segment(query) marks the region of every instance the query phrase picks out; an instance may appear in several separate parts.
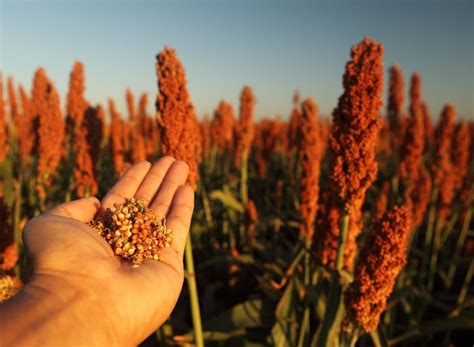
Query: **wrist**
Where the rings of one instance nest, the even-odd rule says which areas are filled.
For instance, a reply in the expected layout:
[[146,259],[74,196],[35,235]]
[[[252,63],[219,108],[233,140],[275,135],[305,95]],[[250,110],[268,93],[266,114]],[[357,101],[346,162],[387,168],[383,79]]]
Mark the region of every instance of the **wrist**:
[[90,288],[90,281],[83,281],[88,283],[88,287],[84,286],[78,281],[63,274],[59,276],[54,276],[47,274],[34,275],[30,282],[13,298],[0,305],[0,324],[2,328],[2,333],[0,339],[0,345],[52,345],[56,344],[69,345],[101,346],[106,345],[110,346],[117,345],[117,341],[111,340],[114,336],[107,325],[106,314],[103,310],[94,292],[102,288]]

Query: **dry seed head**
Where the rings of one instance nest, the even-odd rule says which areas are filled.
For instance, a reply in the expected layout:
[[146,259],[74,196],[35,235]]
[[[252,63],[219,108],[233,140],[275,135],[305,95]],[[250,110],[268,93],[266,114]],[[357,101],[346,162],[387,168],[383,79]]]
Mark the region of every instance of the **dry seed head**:
[[111,118],[110,133],[110,146],[111,155],[113,160],[115,172],[119,175],[122,171],[125,163],[124,148],[122,142],[122,124],[119,113],[116,110],[114,101],[111,99],[109,99],[108,104]]
[[369,38],[365,38],[362,42],[352,48],[351,59],[346,65],[346,70],[343,78],[344,92],[339,99],[338,104],[333,113],[333,125],[330,142],[332,153],[332,167],[330,179],[334,192],[338,197],[342,206],[347,213],[351,213],[357,201],[364,201],[366,191],[371,185],[377,175],[377,163],[375,159],[375,148],[381,123],[379,112],[382,101],[381,97],[383,86],[383,64],[382,59],[383,45]]
[[34,121],[32,110],[32,103],[24,88],[20,85],[19,89],[21,105],[21,113],[18,118],[15,122],[16,133],[18,141],[19,147],[19,151],[22,163],[25,164],[27,163],[29,159],[34,146],[36,142],[36,133],[33,128],[34,124],[33,119]]
[[179,160],[185,161],[189,167],[189,171],[187,183],[196,191],[199,178],[198,165],[196,155],[199,138],[196,135],[197,123],[193,106],[188,93],[185,71],[174,49],[165,46],[165,49],[157,55],[156,72],[158,79],[159,92],[156,99],[157,121],[160,128],[161,136],[161,149],[163,154],[172,156]]
[[136,265],[138,265],[151,259],[158,260],[162,258],[159,253],[161,249],[170,247],[173,238],[172,231],[166,227],[166,223],[165,219],[158,221],[152,211],[146,205],[143,200],[131,198],[127,200],[124,204],[120,204],[108,209],[89,224],[96,231],[110,244],[114,253],[121,259],[129,261]]
[[455,175],[452,155],[453,143],[456,127],[455,123],[456,111],[455,105],[447,104],[443,109],[436,131],[435,142],[435,152],[432,169],[434,178],[434,184],[439,187],[438,206],[438,217],[443,221],[449,215],[454,195],[455,183]]
[[6,271],[12,270],[15,266],[18,261],[19,257],[19,254],[18,247],[16,243],[12,243],[2,252],[0,252],[0,269]]
[[0,277],[0,303],[9,299],[18,293],[23,285],[21,281],[18,278],[7,275]]
[[319,131],[319,124],[317,115],[318,111],[318,107],[316,103],[313,99],[309,98],[303,104],[303,111],[299,119],[300,122],[299,127],[300,138],[299,147],[299,154],[301,162],[301,180],[300,184],[301,190],[300,213],[302,220],[300,231],[300,235],[311,240],[314,230],[314,223],[318,207],[319,187],[319,182],[322,152]]
[[212,146],[222,151],[229,151],[233,147],[234,139],[234,114],[233,109],[231,104],[224,100],[219,103],[218,107],[214,113],[214,117],[211,123],[211,130],[210,128],[212,142]]
[[389,95],[387,109],[387,114],[391,130],[393,134],[398,135],[399,122],[399,118],[402,113],[404,100],[404,83],[403,74],[401,69],[399,65],[394,65],[390,67]]
[[409,214],[406,208],[395,206],[374,222],[370,231],[365,240],[356,264],[354,280],[345,292],[344,301],[347,312],[347,319],[352,319],[366,332],[373,331],[378,325],[381,313],[385,310],[387,300],[393,289],[397,277],[406,262],[407,241],[411,223],[409,219]]
[[59,95],[56,90],[53,84],[48,78],[43,68],[39,68],[35,73],[33,82],[32,95],[32,102],[35,120],[39,126],[37,127],[38,143],[37,149],[38,153],[38,177],[39,189],[46,187],[50,185],[54,174],[64,152],[63,140],[65,135],[64,122],[61,112],[60,101]]
[[256,101],[255,96],[251,87],[247,85],[245,85],[241,93],[240,100],[240,117],[236,127],[236,140],[235,163],[236,167],[240,167],[242,155],[249,156],[249,155],[255,132],[254,117],[254,112]]

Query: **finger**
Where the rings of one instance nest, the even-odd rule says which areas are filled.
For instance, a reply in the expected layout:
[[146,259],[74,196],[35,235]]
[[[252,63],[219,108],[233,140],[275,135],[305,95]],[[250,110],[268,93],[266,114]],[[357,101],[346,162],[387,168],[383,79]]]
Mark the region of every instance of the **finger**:
[[153,211],[158,218],[162,218],[167,214],[176,191],[180,185],[183,185],[186,181],[189,169],[188,165],[183,161],[175,161],[171,166],[168,171],[158,192],[156,197],[150,206]]
[[85,198],[69,202],[59,205],[47,212],[46,214],[67,217],[75,219],[86,223],[91,221],[94,217],[100,207],[100,203],[98,199],[94,197]]
[[172,248],[176,250],[181,257],[182,257],[191,223],[194,206],[194,192],[189,185],[183,185],[178,188],[175,194],[171,207],[171,208],[166,220],[167,226],[173,233]]
[[136,192],[135,197],[143,200],[147,205],[152,201],[160,187],[167,172],[175,160],[175,159],[169,156],[165,156],[156,162],[151,168],[148,172],[145,178]]
[[104,210],[108,208],[112,207],[116,204],[124,203],[126,199],[132,198],[135,194],[138,188],[142,182],[148,171],[151,165],[148,161],[141,161],[130,167],[118,181],[111,189],[103,199],[101,208]]
[[120,176],[121,178],[132,165],[131,163],[127,162],[123,165],[123,167],[120,173]]

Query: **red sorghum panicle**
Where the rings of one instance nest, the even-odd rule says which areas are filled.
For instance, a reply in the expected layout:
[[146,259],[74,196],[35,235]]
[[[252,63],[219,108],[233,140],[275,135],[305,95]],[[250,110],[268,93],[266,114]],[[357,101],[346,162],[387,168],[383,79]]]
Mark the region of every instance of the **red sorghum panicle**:
[[375,209],[374,213],[376,219],[382,217],[386,210],[389,205],[391,189],[391,186],[390,181],[384,181],[380,190],[377,197],[375,205]]
[[143,119],[136,113],[135,106],[135,99],[133,94],[131,90],[127,88],[126,95],[126,100],[129,117],[128,121],[132,129],[131,134],[130,132],[131,142],[130,155],[132,162],[136,162],[146,160],[147,155],[145,145],[145,140],[143,130]]
[[116,110],[114,102],[112,99],[109,99],[109,111],[111,116],[110,135],[110,145],[109,145],[114,166],[115,172],[119,175],[122,171],[125,163],[124,150],[122,140],[122,124],[119,113]]
[[63,142],[65,133],[64,121],[61,112],[59,96],[53,84],[48,79],[44,70],[41,68],[36,71],[33,82],[32,97],[32,101],[35,117],[38,123],[38,145],[37,149],[38,153],[38,164],[37,168],[39,184],[38,188],[41,195],[42,193],[42,186],[50,186],[52,179],[52,175],[54,174],[64,152]]
[[399,174],[401,179],[407,181],[410,185],[417,180],[421,171],[421,167],[423,166],[423,155],[425,144],[424,121],[421,106],[421,81],[419,75],[415,73],[412,77],[410,89],[410,114],[403,142],[401,145]]
[[148,116],[147,114],[148,94],[146,93],[142,93],[139,100],[138,113],[137,118],[138,116],[141,127],[140,131],[144,134],[144,136],[148,138],[147,127],[147,123],[146,125],[145,120]]
[[187,85],[185,71],[174,49],[167,47],[157,56],[156,72],[158,79],[158,83],[159,91],[156,102],[157,118],[161,134],[161,148],[163,154],[172,156],[179,160],[185,161],[189,166],[189,172],[187,181],[195,191],[199,177],[198,168],[196,158],[196,148],[197,144],[194,142],[195,120],[194,110],[187,89]]
[[0,303],[5,301],[9,299],[15,295],[19,292],[23,285],[21,281],[17,278],[13,276],[6,275],[1,277],[0,278]]
[[98,215],[89,225],[101,235],[110,245],[115,255],[121,259],[129,261],[136,265],[138,265],[149,260],[163,260],[159,250],[170,247],[173,235],[171,230],[167,228],[165,218],[159,222],[151,209],[147,207],[143,200],[131,198],[127,200],[122,204],[117,204],[112,208],[108,208],[103,213]]
[[459,190],[462,188],[464,180],[465,180],[469,170],[469,152],[471,145],[471,134],[469,126],[467,122],[461,121],[457,127],[454,140],[453,152],[452,155],[454,168],[453,171],[455,183],[455,189]]
[[121,134],[120,132],[121,138],[122,146],[124,153],[125,158],[128,162],[129,160],[130,141],[132,129],[130,122],[125,119],[120,119],[121,123]]
[[393,289],[396,279],[406,262],[407,241],[411,224],[409,220],[407,210],[403,207],[397,206],[385,213],[383,217],[374,222],[369,233],[366,238],[363,245],[355,267],[354,280],[345,292],[344,301],[347,312],[347,319],[353,320],[366,332],[373,331],[378,325],[381,313],[385,310],[387,301]]
[[143,136],[146,156],[148,158],[154,155],[157,151],[159,138],[159,134],[157,126],[155,121],[147,113],[148,95],[147,93],[143,93],[140,98],[139,102],[138,115],[139,122]]
[[87,129],[82,127],[75,131],[75,137],[74,145],[75,157],[74,176],[76,183],[76,193],[79,198],[97,194],[98,185],[94,173],[94,164],[90,153],[90,149],[87,140]]
[[387,115],[389,122],[390,128],[398,143],[399,137],[399,119],[403,112],[404,94],[404,80],[402,71],[399,65],[394,65],[390,67],[390,73],[389,92],[387,108]]
[[135,111],[135,99],[133,94],[131,90],[127,88],[126,93],[126,101],[129,118],[129,122],[130,121],[133,123],[137,115]]
[[[334,270],[336,263],[337,252],[339,241],[339,236],[341,220],[341,210],[338,208],[334,199],[328,192],[324,192],[321,196],[316,219],[316,231],[315,235],[316,251],[322,263]],[[349,228],[345,247],[344,251],[343,266],[346,270],[352,271],[353,264],[357,249],[357,244],[356,240],[362,229],[362,212],[359,208],[349,215]]]
[[194,108],[189,112],[192,112],[193,125],[193,129],[191,139],[192,143],[194,143],[194,150],[195,158],[197,165],[201,165],[203,158],[203,140],[202,136],[203,136],[201,129],[201,125],[197,118],[195,114]]
[[377,176],[377,164],[375,160],[375,149],[378,133],[381,126],[381,121],[378,115],[380,107],[382,104],[381,95],[383,87],[383,65],[382,61],[383,45],[369,38],[365,38],[361,43],[353,47],[351,54],[352,59],[347,63],[343,80],[344,92],[339,99],[338,105],[333,114],[333,127],[331,135],[330,144],[333,156],[333,166],[330,178],[331,184],[345,211],[349,213],[353,211],[357,201],[363,201],[367,190]]
[[421,97],[422,93],[421,80],[421,76],[417,73],[416,72],[412,75],[411,79],[410,90],[409,92],[410,96],[410,107],[416,106],[420,105],[422,101]]
[[252,88],[249,86],[245,86],[242,91],[240,98],[240,117],[238,122],[236,125],[236,138],[235,159],[234,163],[236,167],[240,167],[241,159],[244,156],[249,157],[251,146],[255,135],[254,116],[254,111],[256,100]]
[[19,151],[22,162],[24,166],[29,160],[34,146],[36,142],[36,133],[34,130],[34,116],[31,101],[28,96],[27,93],[21,85],[19,89],[20,94],[21,108],[21,112],[15,124],[19,146]]
[[3,77],[1,73],[0,76],[0,162],[1,162],[5,159],[7,152],[7,131],[6,122],[5,105],[3,93]]
[[291,146],[297,148],[299,139],[299,127],[301,114],[300,95],[298,90],[295,91],[293,99],[294,107],[290,116],[288,127],[288,136],[289,142]]
[[411,193],[410,197],[412,209],[411,213],[413,222],[416,225],[420,225],[423,221],[424,216],[429,204],[431,198],[432,190],[432,182],[430,174],[428,170],[423,166],[419,175],[416,181],[412,183]]
[[208,115],[206,115],[200,124],[200,130],[201,134],[202,146],[203,156],[207,158],[210,152],[211,140],[211,135],[210,131],[211,123],[209,119]]
[[314,231],[314,223],[318,207],[320,169],[321,159],[321,147],[317,114],[318,108],[314,100],[310,98],[303,103],[299,129],[300,136],[299,149],[299,153],[301,164],[301,178],[300,187],[301,191],[300,206],[300,213],[302,220],[300,228],[300,235],[308,240],[312,238]]
[[438,203],[438,217],[443,223],[451,210],[451,205],[454,197],[455,177],[453,170],[452,154],[453,142],[455,131],[455,124],[456,110],[454,105],[449,104],[444,107],[436,130],[435,143],[435,152],[432,169],[434,178],[434,184],[439,188]]
[[66,120],[69,137],[73,137],[75,129],[81,125],[86,110],[88,106],[87,102],[84,98],[85,85],[84,68],[83,64],[79,61],[76,61],[73,66],[70,76],[68,93],[67,98],[67,116]]
[[222,151],[230,151],[234,144],[234,113],[231,104],[224,100],[219,103],[218,107],[214,113],[214,117],[211,124],[211,135],[213,147],[217,148]]
[[74,140],[75,159],[74,176],[76,180],[76,192],[78,197],[83,197],[96,194],[98,189],[97,172],[97,165],[99,157],[103,135],[103,114],[99,114],[100,108],[88,107],[83,118],[81,126],[76,128]]
[[8,95],[8,96],[10,112],[10,118],[15,124],[15,126],[18,122],[19,118],[19,113],[17,99],[13,80],[10,76],[7,83]]
[[[0,248],[0,270],[6,271],[10,271],[14,268],[18,261],[19,257],[18,247],[16,243],[12,243],[9,245],[3,250]],[[1,247],[1,243],[0,246]]]
[[267,164],[271,157],[272,153],[274,140],[272,132],[272,120],[265,118],[255,124],[255,132],[254,145],[255,159],[257,164],[259,177],[262,178],[266,176],[267,170]]
[[256,226],[258,222],[258,213],[257,209],[253,200],[249,200],[245,207],[245,216],[244,220],[245,230],[245,234],[246,240],[249,245],[251,245],[255,242],[256,234]]
[[426,103],[427,102],[422,102],[421,105],[421,109],[423,121],[424,128],[425,142],[425,152],[427,152],[432,147],[434,139],[434,129],[431,117],[430,112]]

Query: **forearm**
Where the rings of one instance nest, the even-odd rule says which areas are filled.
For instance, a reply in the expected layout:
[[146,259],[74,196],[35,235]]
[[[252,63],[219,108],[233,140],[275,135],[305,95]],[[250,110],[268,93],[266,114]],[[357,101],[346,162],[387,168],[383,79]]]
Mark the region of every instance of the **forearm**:
[[0,336],[0,346],[52,346],[56,345],[95,346],[114,345],[108,335],[107,329],[100,325],[101,315],[94,306],[93,298],[85,291],[74,289],[66,283],[48,283],[49,279],[44,276],[39,276],[26,285],[16,296],[0,305],[0,325],[2,332]]

